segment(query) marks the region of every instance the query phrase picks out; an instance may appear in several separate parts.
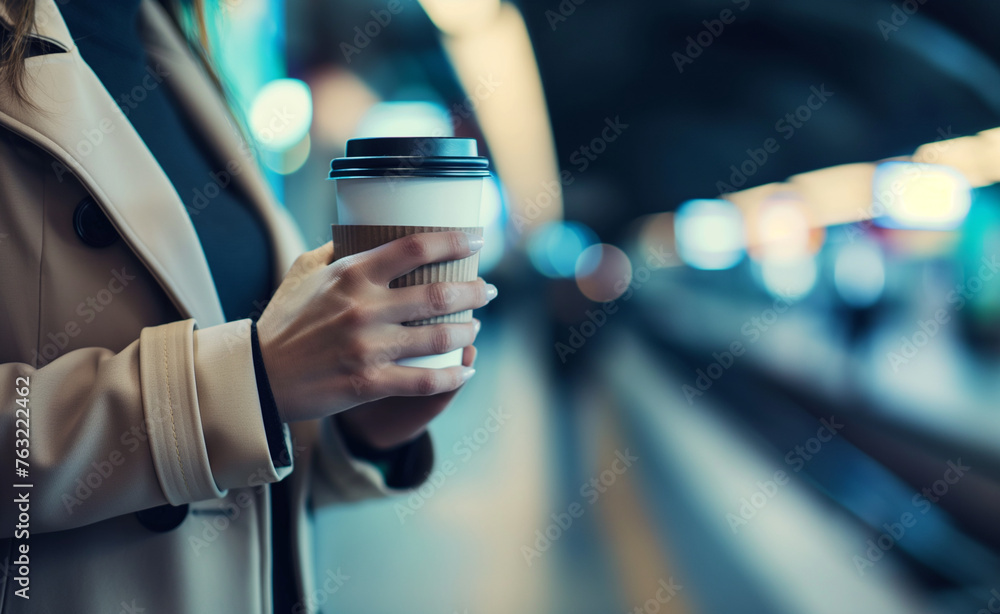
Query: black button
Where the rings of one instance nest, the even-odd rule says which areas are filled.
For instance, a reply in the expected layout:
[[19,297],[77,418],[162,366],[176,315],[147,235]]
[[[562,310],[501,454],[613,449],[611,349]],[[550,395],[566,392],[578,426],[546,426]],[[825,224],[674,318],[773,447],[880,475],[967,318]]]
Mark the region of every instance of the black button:
[[78,203],[73,216],[74,229],[83,242],[89,246],[99,248],[110,246],[118,240],[119,235],[110,221],[93,198],[89,196]]
[[187,516],[189,509],[189,505],[174,506],[166,503],[165,505],[136,512],[135,516],[142,525],[151,531],[160,533],[171,531],[181,524]]

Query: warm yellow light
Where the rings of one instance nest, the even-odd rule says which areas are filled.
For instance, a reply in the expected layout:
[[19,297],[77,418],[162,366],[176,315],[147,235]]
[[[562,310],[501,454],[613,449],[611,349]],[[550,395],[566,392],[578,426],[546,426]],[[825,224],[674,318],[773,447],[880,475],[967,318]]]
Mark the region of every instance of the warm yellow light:
[[513,225],[522,239],[528,237],[532,230],[562,217],[562,189],[546,102],[534,53],[523,18],[511,3],[502,3],[494,21],[473,35],[446,36],[443,42],[468,97],[466,105],[474,111],[489,147],[494,166],[504,181]]
[[802,202],[792,195],[773,197],[763,204],[755,221],[757,244],[751,248],[750,255],[756,259],[764,259],[780,261],[787,261],[802,257],[809,252],[811,227]]
[[811,225],[815,227],[835,225],[870,219],[872,215],[871,206],[871,189],[875,166],[867,162],[835,166],[794,176],[789,179],[789,184],[801,200],[807,204]]
[[950,167],[961,173],[973,186],[985,186],[994,182],[992,176],[996,174],[997,152],[991,152],[986,151],[989,141],[985,138],[977,136],[971,136],[930,143],[919,147],[912,157],[912,161],[918,163],[945,165]]
[[879,165],[874,182],[874,197],[876,213],[889,216],[897,227],[929,230],[954,228],[964,220],[971,206],[971,189],[965,178],[951,167],[907,162],[890,162]]
[[420,0],[420,3],[434,24],[443,32],[454,35],[477,31],[489,25],[497,16],[500,6],[500,0]]
[[314,111],[313,130],[318,145],[332,147],[334,151],[342,152],[347,140],[352,137],[364,116],[380,100],[379,96],[358,77],[354,73],[336,68],[326,68],[308,76],[306,80],[312,90]]
[[886,160],[876,163],[847,164],[795,175],[783,183],[772,183],[722,195],[740,209],[747,220],[748,245],[753,249],[768,238],[759,236],[761,209],[768,199],[783,193],[792,194],[804,203],[810,227],[810,250],[823,243],[825,227],[869,220],[890,215],[898,226],[913,229],[945,230],[953,228],[965,218],[971,203],[971,189],[1000,182],[1000,127],[971,136],[937,141],[919,147],[912,157]]

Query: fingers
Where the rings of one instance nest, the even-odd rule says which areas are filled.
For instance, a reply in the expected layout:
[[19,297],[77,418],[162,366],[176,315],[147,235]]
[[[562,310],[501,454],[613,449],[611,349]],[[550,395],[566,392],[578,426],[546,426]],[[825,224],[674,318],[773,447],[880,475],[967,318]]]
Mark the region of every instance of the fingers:
[[472,367],[474,366],[477,355],[477,349],[474,345],[470,345],[464,348],[462,362],[463,366]]
[[293,263],[292,270],[304,272],[309,272],[331,263],[333,259],[334,251],[333,242],[329,241],[316,249],[304,252]]
[[481,237],[460,231],[444,231],[414,234],[392,241],[368,251],[365,255],[365,267],[372,282],[386,285],[393,280],[425,264],[463,259],[470,256],[482,248],[483,242]]
[[405,327],[397,326],[397,334],[389,338],[385,343],[385,354],[393,359],[443,354],[472,345],[480,329],[481,324],[477,319],[472,322],[456,324],[450,323],[411,327]]
[[381,370],[379,376],[380,381],[376,386],[384,396],[403,396],[410,397],[435,395],[455,390],[463,385],[476,371],[470,367],[460,366],[437,369],[432,369],[413,367],[391,366]]
[[482,307],[497,296],[497,288],[481,279],[471,282],[440,282],[389,290],[390,302],[379,311],[388,321],[394,323],[416,321],[435,316],[444,315]]

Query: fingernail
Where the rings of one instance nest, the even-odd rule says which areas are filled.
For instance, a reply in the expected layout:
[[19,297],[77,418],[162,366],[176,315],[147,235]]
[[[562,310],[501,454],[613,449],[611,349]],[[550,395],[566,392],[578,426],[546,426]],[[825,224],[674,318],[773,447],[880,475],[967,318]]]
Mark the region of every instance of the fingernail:
[[487,284],[486,288],[487,298],[488,301],[492,301],[494,299],[498,296],[498,290],[496,286],[492,284]]
[[463,381],[467,381],[476,373],[476,369],[469,367],[463,367],[462,373],[462,377]]
[[484,240],[481,236],[470,233],[466,233],[468,237],[468,242],[470,251],[474,253],[478,251],[482,248],[484,244]]
[[479,331],[480,331],[482,323],[478,319],[474,319],[473,321],[474,325],[474,331],[477,335]]

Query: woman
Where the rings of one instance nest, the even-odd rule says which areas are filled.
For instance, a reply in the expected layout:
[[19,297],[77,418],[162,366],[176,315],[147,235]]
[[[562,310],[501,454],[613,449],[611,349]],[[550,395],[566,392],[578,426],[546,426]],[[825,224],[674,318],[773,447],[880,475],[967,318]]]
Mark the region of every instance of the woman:
[[[412,328],[401,338],[401,321],[480,307],[497,295],[484,281],[389,290],[387,282],[425,263],[469,257],[483,242],[460,232],[415,235],[331,264],[332,244],[303,254],[302,242],[285,210],[275,203],[232,123],[218,90],[177,23],[199,23],[197,5],[176,16],[150,0],[0,0],[0,19],[5,23],[0,60],[0,286],[0,394],[4,465],[25,470],[16,480],[0,480],[0,517],[7,560],[0,602],[2,612],[311,612],[343,578],[329,574],[313,589],[307,511],[312,506],[379,496],[420,485],[434,461],[426,426],[471,375],[478,322]],[[383,359],[464,349],[464,366],[438,370],[401,367]]]

